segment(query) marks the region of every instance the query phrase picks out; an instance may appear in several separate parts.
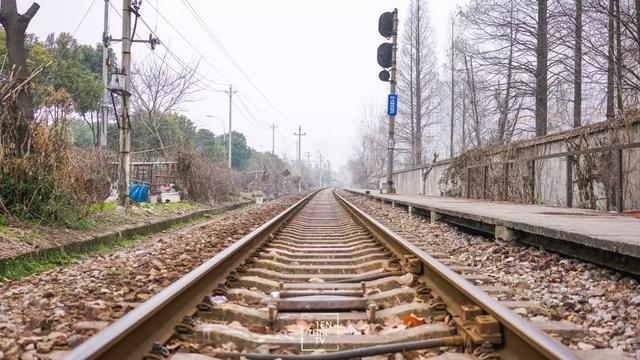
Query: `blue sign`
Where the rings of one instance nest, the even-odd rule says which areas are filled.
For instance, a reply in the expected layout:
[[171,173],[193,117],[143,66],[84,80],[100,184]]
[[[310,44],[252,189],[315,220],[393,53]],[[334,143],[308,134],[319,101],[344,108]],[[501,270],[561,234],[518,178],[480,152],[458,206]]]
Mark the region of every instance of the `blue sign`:
[[389,94],[388,97],[388,115],[391,116],[396,116],[397,114],[397,104],[398,96],[395,94]]

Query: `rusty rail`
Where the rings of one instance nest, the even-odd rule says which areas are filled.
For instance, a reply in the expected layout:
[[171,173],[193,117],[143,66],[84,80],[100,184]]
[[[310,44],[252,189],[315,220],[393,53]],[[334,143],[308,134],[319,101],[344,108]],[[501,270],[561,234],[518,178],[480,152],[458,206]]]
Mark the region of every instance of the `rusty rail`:
[[305,205],[316,194],[314,192],[239,240],[229,247],[184,276],[114,323],[73,350],[64,359],[141,359],[154,343],[166,341],[172,334],[175,324],[179,323],[184,316],[193,311],[198,302],[218,283],[224,280],[229,273],[240,265],[256,248],[265,239]]
[[[334,191],[333,195],[340,205],[341,220],[316,214],[326,213],[327,202],[303,210],[317,193],[309,195],[183,277],[69,353],[66,359],[141,359],[155,343],[163,344],[174,335],[178,324],[188,328],[190,323],[183,320],[196,311],[205,311],[216,305],[200,302],[224,283],[231,284],[241,281],[240,275],[261,270],[248,265],[272,260],[265,254],[278,257],[281,252],[273,253],[268,247],[286,247],[296,233],[303,241],[290,246],[306,247],[298,256],[313,256],[305,262],[327,263],[323,265],[289,266],[311,269],[329,280],[320,284],[306,283],[306,275],[293,272],[280,276],[276,289],[291,296],[284,296],[268,306],[268,322],[274,324],[280,310],[286,318],[287,312],[313,307],[317,310],[346,307],[364,311],[370,322],[376,320],[376,308],[367,296],[368,281],[390,281],[398,278],[398,270],[415,274],[420,280],[416,283],[427,285],[421,289],[435,294],[442,299],[451,320],[434,332],[441,337],[422,341],[421,348],[432,346],[460,346],[470,351],[490,340],[490,349],[506,359],[578,359],[571,351],[528,323],[446,266],[359,209]],[[355,262],[352,255],[342,251],[348,247],[365,249],[377,260],[366,263],[388,263],[381,271],[387,277],[381,280],[357,279],[349,272],[331,272],[337,265]],[[361,346],[361,350],[333,354],[335,359],[348,358],[356,354],[370,354],[419,345],[399,340],[396,344],[381,348],[377,346]],[[336,227],[347,228],[348,240],[334,233]],[[301,230],[301,223],[312,224],[315,233]],[[477,324],[488,323],[488,332],[477,332]],[[320,289],[321,296],[304,297]],[[375,270],[367,272],[374,278],[380,273]],[[457,334],[452,336],[447,326],[452,326]],[[237,357],[242,353],[216,354]],[[278,232],[287,225],[284,236]],[[360,284],[341,279],[356,279]],[[286,277],[294,280],[284,282]],[[340,265],[345,269],[350,265]],[[323,193],[325,198],[331,194]]]
[[578,357],[567,348],[527,322],[521,317],[500,304],[486,293],[469,282],[427,253],[405,239],[361,210],[339,195],[335,194],[344,206],[370,231],[385,242],[397,252],[402,254],[408,252],[418,258],[423,265],[424,276],[431,287],[437,289],[448,305],[448,309],[458,314],[462,313],[462,306],[469,304],[474,304],[480,307],[487,313],[498,319],[503,329],[504,348],[501,349],[501,356],[506,359],[578,359]]

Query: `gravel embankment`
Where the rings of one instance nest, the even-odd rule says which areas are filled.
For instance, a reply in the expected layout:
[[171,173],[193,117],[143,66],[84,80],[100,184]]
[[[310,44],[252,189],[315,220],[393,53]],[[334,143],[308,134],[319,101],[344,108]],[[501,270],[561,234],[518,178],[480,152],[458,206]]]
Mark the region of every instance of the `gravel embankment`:
[[488,238],[468,234],[446,224],[431,224],[429,219],[421,216],[409,217],[405,209],[393,207],[362,196],[353,195],[342,191],[343,195],[366,212],[394,228],[428,241],[430,245],[424,250],[445,253],[464,265],[475,267],[482,273],[495,279],[495,284],[511,289],[513,294],[500,296],[499,300],[528,300],[541,302],[541,309],[530,311],[524,308],[516,308],[515,312],[530,320],[561,320],[573,322],[587,329],[587,337],[561,340],[572,349],[614,348],[636,356],[640,360],[640,287],[636,280],[609,269],[528,246],[514,247],[500,244]]
[[301,197],[292,196],[257,206],[252,206],[224,214],[214,220],[180,230],[168,231],[144,240],[135,245],[104,256],[93,257],[68,268],[60,268],[19,280],[0,284],[0,359],[33,359],[38,354],[45,354],[55,349],[68,349],[76,346],[105,326],[124,315],[138,304],[146,300],[230,244],[288,207]]

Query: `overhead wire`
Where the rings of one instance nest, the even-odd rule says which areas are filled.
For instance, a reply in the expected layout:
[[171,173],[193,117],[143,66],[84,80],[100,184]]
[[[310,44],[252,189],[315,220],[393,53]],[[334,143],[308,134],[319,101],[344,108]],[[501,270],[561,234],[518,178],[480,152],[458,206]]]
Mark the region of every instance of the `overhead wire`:
[[[71,36],[73,39],[81,26],[82,25],[95,4],[96,0],[93,0],[90,4],[89,6],[84,13],[80,21],[75,28]],[[53,74],[54,70],[54,67],[57,66],[62,58],[64,52],[59,52],[56,57],[55,61],[53,63],[54,65],[49,72],[45,81],[46,82],[48,82]]]
[[188,0],[181,0],[182,2],[209,36],[216,44],[230,61],[239,71],[243,76],[261,96],[282,118],[289,122],[292,122],[280,109],[276,107],[272,101],[266,96],[242,68],[238,62],[233,57],[219,39],[215,35],[211,29],[191,4]]
[[268,128],[271,126],[257,119],[251,110],[249,110],[249,109],[243,100],[242,93],[239,92],[237,97],[239,101],[246,111],[258,125],[259,123],[261,127]]
[[[192,71],[196,76],[201,78],[201,80],[205,80],[214,84],[214,85],[218,85],[222,84],[209,79],[197,72],[197,69],[195,69],[188,64],[173,52],[169,46],[165,45],[164,47],[169,54],[186,69]],[[159,38],[155,32],[151,28],[147,22],[145,21],[143,17],[139,16],[140,20],[154,37]],[[225,90],[218,89],[211,85],[207,86],[213,89],[218,92],[222,92]],[[221,85],[226,85],[225,83]]]
[[220,85],[228,85],[230,82],[219,70],[216,66],[211,63],[181,32],[155,7],[151,3],[147,4],[155,11],[157,15],[161,18],[187,43],[201,58],[203,60],[223,79],[227,82],[226,83],[222,83],[212,80],[210,81],[214,83]]
[[260,125],[253,120],[252,121],[251,116],[249,116],[238,106],[236,102],[232,102],[233,108],[249,123],[255,128],[262,130],[266,130],[269,128]]
[[[212,85],[205,82],[205,81],[211,81],[187,64],[174,53],[167,44],[162,44],[166,52],[184,69],[193,72],[195,76],[198,81],[204,88],[214,92],[218,92],[222,93],[224,90],[216,88]],[[143,43],[146,45],[152,55],[158,59],[161,60],[161,59],[151,47],[147,42]],[[122,18],[122,15],[119,11],[113,4],[109,3],[109,4],[119,17]],[[146,22],[142,18],[141,20],[143,23],[149,30],[153,36],[157,37],[156,33],[152,31]],[[166,63],[167,67],[175,73],[180,75],[180,72],[175,69],[168,63]],[[143,40],[141,36],[137,34],[133,34],[140,40]]]

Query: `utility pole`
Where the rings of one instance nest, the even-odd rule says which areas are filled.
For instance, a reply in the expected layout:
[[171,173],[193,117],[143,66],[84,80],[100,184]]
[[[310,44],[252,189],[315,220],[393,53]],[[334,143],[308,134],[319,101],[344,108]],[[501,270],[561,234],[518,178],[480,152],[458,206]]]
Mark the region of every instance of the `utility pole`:
[[128,186],[130,177],[130,142],[129,113],[131,80],[131,19],[131,0],[123,0],[122,48],[122,63],[121,70],[125,77],[124,90],[122,94],[122,99],[121,116],[119,132],[119,162],[118,183],[119,205],[125,207],[129,204]]
[[228,165],[229,169],[232,169],[232,99],[233,95],[238,92],[233,90],[232,85],[229,86],[229,91],[225,91],[229,96],[229,125],[228,148]]
[[[389,115],[389,132],[388,155],[387,184],[387,194],[395,194],[396,191],[394,186],[393,177],[394,155],[395,133],[395,115]],[[392,65],[390,71],[390,94],[392,95],[396,94],[397,61],[397,50],[398,46],[397,44],[398,22],[398,11],[396,7],[393,12],[393,26],[392,49]]]
[[103,42],[102,75],[103,85],[102,116],[98,127],[99,137],[99,147],[105,148],[107,145],[107,123],[109,107],[108,78],[109,45],[109,0],[104,0],[104,19]]
[[311,167],[309,166],[311,166],[310,159],[311,153],[309,152],[305,152],[305,155],[307,159],[307,166]]
[[319,163],[320,173],[319,171],[320,177],[320,187],[324,186],[323,185],[323,157],[322,153],[318,152],[319,159]]
[[298,147],[297,152],[298,172],[298,179],[299,177],[298,184],[298,191],[301,192],[301,178],[302,174],[301,157],[301,137],[306,135],[306,133],[302,133],[301,126],[299,126],[298,133],[294,133],[294,136],[298,136]]
[[272,129],[272,156],[275,157],[275,130],[277,127],[274,122],[271,127]]

